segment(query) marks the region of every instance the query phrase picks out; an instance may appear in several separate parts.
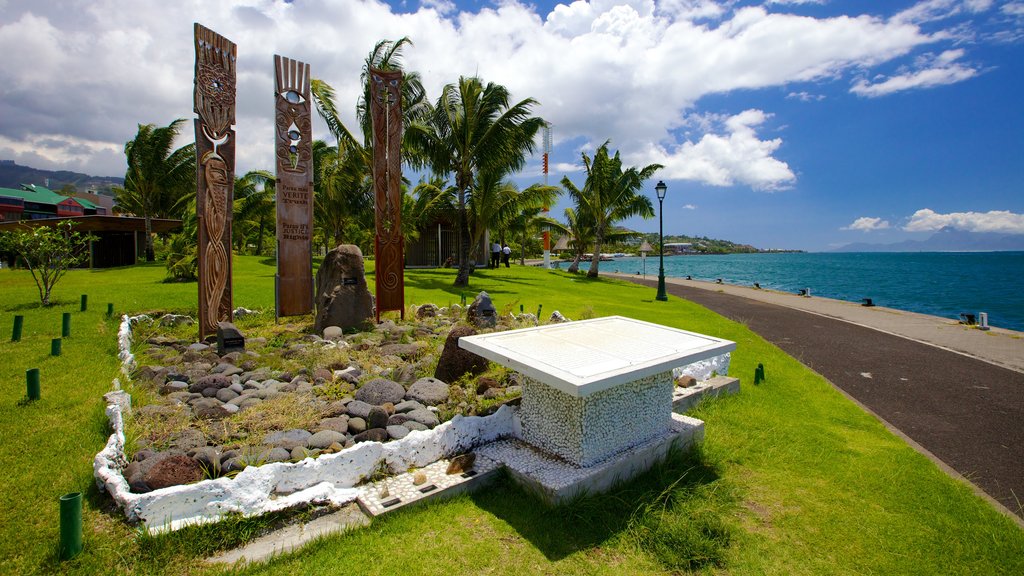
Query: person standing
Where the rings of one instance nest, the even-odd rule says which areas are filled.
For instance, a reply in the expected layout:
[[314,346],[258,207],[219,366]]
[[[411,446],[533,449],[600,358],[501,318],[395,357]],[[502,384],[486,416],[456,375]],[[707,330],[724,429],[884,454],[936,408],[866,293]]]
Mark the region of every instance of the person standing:
[[491,247],[491,257],[490,268],[495,269],[499,267],[502,248],[498,242],[494,242]]
[[510,262],[511,250],[509,246],[505,244],[502,249],[502,259],[504,264],[506,268],[510,268]]

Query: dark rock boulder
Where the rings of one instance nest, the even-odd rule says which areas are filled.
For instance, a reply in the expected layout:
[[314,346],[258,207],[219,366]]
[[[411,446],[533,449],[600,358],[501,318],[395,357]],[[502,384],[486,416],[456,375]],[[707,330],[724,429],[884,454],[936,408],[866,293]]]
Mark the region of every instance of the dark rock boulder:
[[436,305],[427,303],[423,305],[418,308],[416,312],[416,316],[418,319],[433,318],[437,316],[438,312],[438,308]]
[[320,334],[327,326],[337,326],[345,329],[366,327],[374,316],[374,304],[366,283],[362,253],[357,246],[343,244],[328,253],[317,273],[315,333]]
[[469,326],[461,325],[452,328],[447,337],[433,377],[439,380],[450,383],[454,382],[467,373],[480,374],[487,369],[488,361],[482,357],[458,347],[458,341],[461,337],[477,334],[476,330]]
[[139,463],[139,477],[142,483],[151,490],[157,490],[165,487],[195,483],[203,478],[203,470],[198,462],[182,453],[159,453]]
[[369,429],[380,428],[385,428],[387,425],[389,416],[386,410],[382,407],[374,406],[370,411],[367,420],[367,426]]
[[200,393],[209,388],[214,388],[215,390],[231,387],[232,381],[230,377],[215,374],[199,378],[192,382],[188,387],[188,392]]
[[354,436],[354,440],[356,443],[368,441],[385,442],[389,439],[387,430],[383,428],[372,428]]
[[467,309],[467,318],[472,324],[478,328],[491,328],[496,326],[497,322],[497,312],[488,293],[484,291],[481,291]]
[[500,384],[494,379],[489,377],[480,377],[477,381],[476,394],[481,395],[487,392],[487,390],[494,388],[499,388]]

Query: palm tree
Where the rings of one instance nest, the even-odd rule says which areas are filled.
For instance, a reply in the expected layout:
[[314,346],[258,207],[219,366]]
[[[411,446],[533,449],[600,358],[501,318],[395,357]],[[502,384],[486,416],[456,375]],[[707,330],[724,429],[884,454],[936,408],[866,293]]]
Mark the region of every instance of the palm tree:
[[566,233],[565,227],[559,222],[543,215],[543,207],[535,207],[521,211],[507,226],[507,229],[514,239],[518,238],[520,245],[520,265],[525,265],[527,247],[530,243],[528,239],[536,239],[546,229],[556,232]]
[[595,153],[592,159],[582,152],[582,158],[586,173],[586,181],[581,191],[567,177],[563,177],[562,184],[576,204],[578,217],[585,216],[593,226],[594,238],[593,258],[587,277],[597,278],[601,250],[610,233],[614,231],[614,224],[632,216],[640,216],[646,219],[654,217],[654,211],[650,199],[637,193],[642,189],[644,182],[663,166],[659,164],[651,164],[643,168],[629,167],[624,170],[618,151],[613,156],[609,156],[608,147],[610,141],[606,141]]
[[[552,204],[561,191],[558,187],[539,184],[532,185],[521,191],[511,180],[499,180],[489,173],[482,173],[478,177],[472,191],[467,200],[466,215],[470,232],[470,252],[477,248],[487,230],[500,230],[502,234],[501,241],[504,245],[504,234],[506,230],[518,233],[523,230],[524,214],[539,215],[543,207]],[[448,185],[443,178],[435,176],[430,182],[422,181],[417,185],[415,192],[418,198],[416,206],[421,219],[426,220],[431,215],[446,211],[450,214],[455,211],[458,199],[458,188]]]
[[346,145],[330,146],[322,140],[315,140],[313,144],[314,184],[314,220],[327,249],[347,241],[354,243],[360,228],[373,228],[373,204],[372,181],[367,170],[360,148]]
[[[404,46],[412,43],[407,37],[396,41],[379,41],[366,58],[361,76],[364,92],[357,105],[357,118],[363,137],[361,141],[343,123],[335,101],[335,91],[329,84],[318,79],[311,80],[311,91],[318,113],[324,120],[336,141],[335,147],[320,141],[314,142],[314,172],[315,216],[325,243],[333,239],[335,245],[358,236],[368,235],[373,226],[373,211],[372,163],[373,155],[372,128],[367,106],[369,98],[369,69],[401,70],[401,53]],[[428,105],[418,73],[403,72],[402,95],[403,123],[408,124],[422,117]],[[415,166],[423,165],[414,150],[403,143],[403,159]]]
[[587,248],[593,245],[594,235],[594,227],[585,214],[581,215],[573,208],[570,207],[565,209],[564,213],[567,223],[561,231],[570,236],[569,244],[573,252],[574,256],[573,261],[568,268],[568,272],[573,273],[578,272],[579,264]]
[[181,216],[189,200],[195,197],[196,181],[195,143],[186,145],[175,150],[172,146],[185,119],[178,119],[165,127],[157,127],[153,124],[139,125],[135,138],[125,143],[124,149],[128,166],[123,187],[115,187],[114,192],[120,211],[141,216],[145,219],[146,243],[146,259],[151,262],[155,259],[152,236],[151,218],[175,218]]
[[238,250],[242,250],[248,238],[255,231],[256,255],[262,255],[263,242],[266,231],[273,230],[276,224],[275,217],[275,177],[267,170],[253,170],[240,177],[236,177],[234,187],[233,230],[239,243]]
[[511,105],[508,91],[505,87],[492,83],[483,84],[482,79],[461,77],[458,83],[446,85],[436,104],[422,123],[415,123],[408,128],[407,136],[411,144],[423,153],[435,173],[452,176],[456,190],[459,234],[459,267],[454,286],[468,286],[470,264],[471,226],[468,209],[480,175],[487,174],[498,179],[524,167],[527,153],[533,152],[535,135],[544,124],[544,119],[531,116],[531,109],[537,103],[531,97]]

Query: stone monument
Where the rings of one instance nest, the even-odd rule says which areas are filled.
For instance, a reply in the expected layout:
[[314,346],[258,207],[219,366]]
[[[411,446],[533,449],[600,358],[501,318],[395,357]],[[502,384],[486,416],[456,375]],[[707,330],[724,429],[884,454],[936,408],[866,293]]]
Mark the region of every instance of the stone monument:
[[365,327],[374,316],[373,299],[369,292],[365,277],[362,253],[356,245],[340,245],[326,255],[317,275],[315,333],[321,334],[326,326],[336,326],[346,329]]

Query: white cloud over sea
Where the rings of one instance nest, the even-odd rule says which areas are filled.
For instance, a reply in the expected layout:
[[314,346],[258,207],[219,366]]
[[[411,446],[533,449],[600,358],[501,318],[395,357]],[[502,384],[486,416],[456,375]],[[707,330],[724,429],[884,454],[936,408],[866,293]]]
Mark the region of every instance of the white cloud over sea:
[[941,214],[927,208],[916,211],[902,229],[912,232],[928,232],[937,231],[947,227],[963,231],[987,233],[1024,234],[1024,214],[1018,214],[1008,211],[970,212],[957,212],[945,214]]
[[[987,0],[927,0],[885,17],[873,3],[869,13],[816,18],[795,12],[822,3],[814,0],[771,0],[762,6],[741,6],[730,0],[599,0],[559,4],[547,15],[515,0],[504,0],[470,14],[447,0],[431,0],[412,12],[399,12],[377,0],[267,0],[146,2],[6,0],[0,3],[0,52],[11,56],[0,70],[0,156],[44,168],[66,168],[110,176],[124,172],[122,145],[135,134],[137,123],[166,124],[176,118],[192,118],[193,22],[197,21],[238,43],[238,170],[272,166],[272,54],[281,54],[311,63],[313,75],[334,85],[345,122],[353,127],[361,63],[376,41],[409,36],[415,44],[405,52],[407,68],[419,72],[431,98],[461,75],[475,75],[507,86],[515,98],[534,97],[542,104],[536,111],[554,124],[555,142],[583,142],[592,147],[608,139],[632,164],[665,163],[661,177],[721,186],[741,185],[766,191],[792,188],[800,171],[785,157],[786,143],[772,119],[774,111],[748,107],[709,112],[701,109],[702,97],[778,87],[802,100],[821,99],[817,85],[839,83],[859,95],[874,97],[968,80],[983,69],[971,59],[970,47],[957,45],[965,24],[944,28],[949,18],[997,12],[1013,15],[1020,2],[997,5]],[[577,159],[561,158],[559,165],[570,168]]]
[[847,226],[841,228],[841,230],[853,230],[867,232],[888,229],[892,226],[888,221],[878,217],[859,217]]

